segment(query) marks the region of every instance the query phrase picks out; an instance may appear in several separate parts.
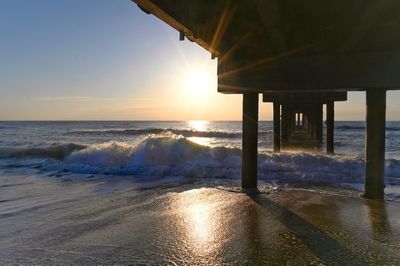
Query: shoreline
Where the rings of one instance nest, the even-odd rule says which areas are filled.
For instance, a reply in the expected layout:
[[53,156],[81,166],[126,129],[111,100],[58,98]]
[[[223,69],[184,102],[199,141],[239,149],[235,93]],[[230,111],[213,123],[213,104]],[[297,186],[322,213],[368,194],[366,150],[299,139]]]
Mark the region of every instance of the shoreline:
[[[32,188],[28,176],[22,185],[8,188],[8,192],[2,194],[3,201],[0,205],[0,263],[44,264],[67,263],[125,264],[134,263],[159,264],[205,264],[212,265],[224,263],[235,264],[356,264],[400,264],[400,223],[400,204],[396,202],[382,202],[299,189],[266,190],[252,195],[243,193],[237,188],[205,186],[201,184],[186,184],[178,187],[138,190],[129,188],[122,190],[101,190],[102,182],[73,183],[53,182],[46,180]],[[32,193],[24,199],[12,198],[13,189],[21,192],[27,188]]]

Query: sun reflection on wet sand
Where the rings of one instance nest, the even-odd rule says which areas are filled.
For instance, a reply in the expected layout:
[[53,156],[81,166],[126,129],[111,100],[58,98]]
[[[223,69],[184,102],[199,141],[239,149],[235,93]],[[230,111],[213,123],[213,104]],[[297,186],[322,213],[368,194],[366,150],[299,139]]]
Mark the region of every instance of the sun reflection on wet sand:
[[211,220],[212,218],[211,213],[212,209],[210,205],[206,203],[195,203],[187,206],[186,212],[189,224],[189,230],[190,234],[194,241],[204,244],[211,241],[213,237],[213,225]]
[[180,214],[182,218],[183,223],[182,225],[185,232],[186,243],[189,243],[189,250],[198,256],[205,256],[217,252],[221,245],[224,244],[219,240],[225,234],[221,230],[222,228],[220,223],[222,218],[217,209],[221,207],[217,199],[217,201],[208,195],[207,191],[201,189],[199,190],[192,190],[184,192],[181,195],[179,203]]

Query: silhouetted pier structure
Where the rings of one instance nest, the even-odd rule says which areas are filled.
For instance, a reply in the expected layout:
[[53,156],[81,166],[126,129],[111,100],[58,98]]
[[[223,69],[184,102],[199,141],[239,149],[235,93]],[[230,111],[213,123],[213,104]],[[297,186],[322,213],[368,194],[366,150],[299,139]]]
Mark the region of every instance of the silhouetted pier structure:
[[[275,151],[280,151],[280,144],[290,140],[296,121],[307,128],[309,133],[316,142],[322,142],[322,113],[323,103],[327,108],[327,152],[333,154],[334,97],[321,102],[312,100],[306,103],[301,100],[314,98],[315,93],[334,95],[341,97],[341,93],[349,91],[366,91],[366,140],[365,197],[381,199],[384,195],[385,122],[386,90],[400,89],[400,34],[400,1],[396,0],[377,1],[373,0],[301,1],[279,0],[134,0],[145,13],[153,14],[179,31],[179,40],[189,39],[210,51],[212,59],[218,57],[218,91],[222,93],[235,93],[243,95],[243,158],[242,187],[254,189],[257,185],[257,154],[259,94],[263,94],[264,100],[274,102]],[[300,97],[283,103],[268,97],[278,94],[288,98],[294,93]],[[278,123],[278,112],[281,112],[281,123]]]
[[274,152],[280,152],[282,147],[290,149],[303,149],[318,150],[322,145],[323,139],[323,106],[326,106],[326,118],[327,129],[326,140],[327,154],[334,154],[334,103],[337,101],[347,101],[347,92],[322,93],[314,92],[308,93],[263,93],[263,102],[272,102],[273,104]]

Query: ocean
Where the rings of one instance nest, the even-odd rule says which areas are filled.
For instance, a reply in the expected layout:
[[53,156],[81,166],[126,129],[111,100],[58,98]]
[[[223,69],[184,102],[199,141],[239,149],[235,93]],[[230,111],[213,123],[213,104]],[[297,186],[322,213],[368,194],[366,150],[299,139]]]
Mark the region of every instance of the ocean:
[[[240,185],[241,171],[241,122],[180,121],[176,122],[138,121],[84,121],[74,122],[0,122],[0,176],[16,176],[32,175],[60,182],[85,182],[93,180],[113,181],[124,180],[139,188],[146,188],[162,186],[171,186],[188,183],[221,184],[236,186]],[[272,152],[272,122],[262,120],[259,125],[259,185],[275,188],[286,187],[350,188],[362,192],[364,176],[364,122],[335,122],[335,156],[325,155],[323,146],[321,153],[293,152],[284,152],[277,154]],[[387,122],[385,183],[387,200],[400,200],[400,122]]]
[[261,122],[259,138],[259,194],[241,190],[241,122],[184,122],[0,122],[0,264],[45,265],[64,264],[101,265],[270,265],[333,265],[340,264],[363,265],[398,265],[400,245],[400,160],[400,122],[389,122],[387,126],[386,173],[386,201],[371,201],[359,197],[363,188],[364,166],[364,124],[360,122],[336,122],[336,156],[290,151],[275,154],[271,151],[272,128],[271,122]]

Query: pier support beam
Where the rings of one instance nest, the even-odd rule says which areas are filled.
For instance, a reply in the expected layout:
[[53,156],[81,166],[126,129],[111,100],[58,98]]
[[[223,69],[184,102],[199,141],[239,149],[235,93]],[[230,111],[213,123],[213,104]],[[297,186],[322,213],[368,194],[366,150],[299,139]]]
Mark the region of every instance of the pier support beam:
[[285,104],[282,105],[281,125],[281,140],[285,142],[287,142],[289,138],[289,119],[290,121],[289,109],[287,105]]
[[280,103],[276,102],[273,102],[273,122],[274,138],[274,142],[273,144],[274,148],[274,152],[280,152],[281,150],[281,110]]
[[369,89],[366,93],[367,112],[366,117],[366,147],[365,178],[365,197],[371,199],[384,199],[384,178],[385,156],[385,144],[386,110],[386,91],[378,89]]
[[326,143],[327,153],[330,154],[334,154],[334,103],[335,102],[331,101],[326,104],[326,122],[327,126],[326,139]]
[[311,113],[310,111],[310,133],[313,140],[315,140],[315,127],[316,129],[315,122],[315,113]]
[[309,111],[307,109],[306,116],[306,126],[307,132],[311,134],[311,119]]
[[322,143],[323,135],[323,105],[321,104],[317,104],[315,107],[315,139],[318,141],[316,142]]
[[289,139],[292,134],[295,128],[296,128],[297,122],[296,123],[297,116],[294,110],[293,111],[293,107],[291,105],[290,112],[290,124]]
[[258,143],[258,93],[249,92],[243,94],[243,119],[242,152],[242,188],[257,188],[257,159],[258,151],[257,147]]

